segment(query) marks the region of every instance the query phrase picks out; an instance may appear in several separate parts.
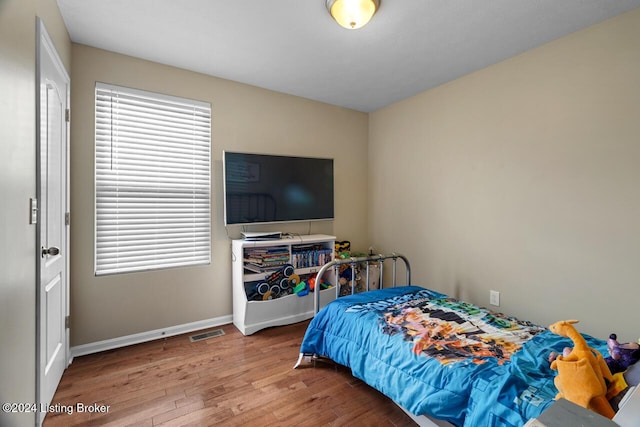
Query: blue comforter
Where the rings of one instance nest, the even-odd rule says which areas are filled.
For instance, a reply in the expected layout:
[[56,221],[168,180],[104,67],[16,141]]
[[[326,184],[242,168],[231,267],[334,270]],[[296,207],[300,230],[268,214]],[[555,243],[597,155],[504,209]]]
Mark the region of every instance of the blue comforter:
[[[503,316],[420,287],[407,286],[367,292],[340,298],[327,305],[310,323],[301,346],[301,352],[328,357],[338,363],[350,367],[354,376],[380,391],[415,415],[426,414],[464,427],[521,426],[530,418],[538,416],[553,400],[557,392],[553,382],[554,372],[549,368],[548,356],[551,351],[561,353],[563,348],[572,345],[571,341],[536,325]],[[603,352],[607,351],[605,342],[585,336],[589,345]]]

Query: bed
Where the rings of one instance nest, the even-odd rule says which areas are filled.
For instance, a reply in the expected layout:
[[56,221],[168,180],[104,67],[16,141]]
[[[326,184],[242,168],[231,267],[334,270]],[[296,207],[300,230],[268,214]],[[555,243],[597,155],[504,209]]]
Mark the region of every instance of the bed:
[[[369,264],[378,263],[382,272],[385,261],[390,260],[393,266],[393,285],[385,288],[382,284],[385,273],[381,274],[379,289],[338,297],[320,310],[316,301],[316,314],[309,325],[302,342],[296,368],[306,361],[325,358],[350,368],[353,375],[389,397],[416,420],[422,415],[463,427],[520,426],[538,415],[553,403],[557,390],[553,382],[555,372],[550,369],[548,358],[551,351],[562,352],[563,348],[572,345],[571,341],[535,324],[499,314],[423,287],[410,285],[410,266],[405,256],[394,254],[331,261],[318,272],[319,279],[333,268],[337,282],[340,265],[352,265],[352,283],[356,283],[356,275],[369,276]],[[396,262],[404,261],[407,277],[406,285],[396,285]],[[607,350],[606,342],[585,336],[589,345],[604,354]]]

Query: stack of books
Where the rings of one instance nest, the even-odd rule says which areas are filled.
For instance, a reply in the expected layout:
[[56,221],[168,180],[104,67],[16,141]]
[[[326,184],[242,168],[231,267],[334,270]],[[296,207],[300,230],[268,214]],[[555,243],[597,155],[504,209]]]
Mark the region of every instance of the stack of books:
[[321,266],[330,261],[332,256],[333,250],[320,245],[315,245],[312,244],[308,245],[300,245],[293,248],[292,258],[291,262],[295,268],[306,268],[310,267]]
[[262,272],[276,269],[289,262],[289,250],[287,246],[275,246],[277,247],[257,248],[246,248],[244,255],[244,265],[246,269],[259,273]]

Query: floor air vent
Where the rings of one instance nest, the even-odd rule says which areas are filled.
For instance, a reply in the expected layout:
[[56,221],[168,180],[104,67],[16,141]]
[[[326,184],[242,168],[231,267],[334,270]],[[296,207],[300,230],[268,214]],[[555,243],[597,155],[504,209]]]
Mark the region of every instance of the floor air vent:
[[190,341],[192,342],[196,342],[204,340],[215,337],[221,336],[225,334],[223,330],[221,329],[218,329],[214,330],[190,336]]

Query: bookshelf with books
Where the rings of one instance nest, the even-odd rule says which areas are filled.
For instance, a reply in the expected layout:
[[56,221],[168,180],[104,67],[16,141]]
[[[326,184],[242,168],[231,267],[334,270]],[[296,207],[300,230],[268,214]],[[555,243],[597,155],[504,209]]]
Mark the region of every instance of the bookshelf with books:
[[[253,241],[239,239],[232,242],[233,323],[244,335],[250,335],[263,328],[294,323],[311,318],[314,310],[313,293],[303,296],[294,292],[295,285],[314,277],[321,266],[333,259],[335,237],[326,235],[304,235],[281,239]],[[335,288],[321,290],[321,306],[335,298]],[[331,287],[331,278],[322,283]]]

